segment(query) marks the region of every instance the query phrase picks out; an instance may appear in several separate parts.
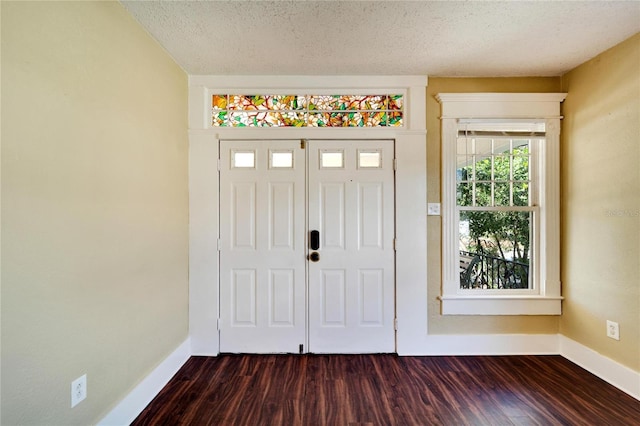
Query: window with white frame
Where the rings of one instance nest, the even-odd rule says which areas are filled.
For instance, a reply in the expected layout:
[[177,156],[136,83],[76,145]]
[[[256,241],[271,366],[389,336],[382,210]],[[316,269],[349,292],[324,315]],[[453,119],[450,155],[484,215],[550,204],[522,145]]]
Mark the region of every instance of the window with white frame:
[[437,99],[442,103],[443,200],[443,282],[441,298],[443,314],[515,315],[520,314],[560,314],[561,304],[558,255],[559,251],[559,105],[565,94],[440,94]]
[[535,170],[538,163],[538,146],[544,139],[544,122],[490,122],[471,120],[460,120],[456,148],[456,214],[459,246],[460,268],[459,286],[461,290],[487,291],[498,290],[534,290],[535,277],[538,219],[538,184]]

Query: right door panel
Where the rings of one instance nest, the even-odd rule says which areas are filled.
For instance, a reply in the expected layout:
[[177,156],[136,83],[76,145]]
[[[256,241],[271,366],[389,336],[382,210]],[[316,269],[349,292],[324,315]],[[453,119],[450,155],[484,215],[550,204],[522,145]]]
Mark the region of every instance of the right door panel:
[[395,351],[394,312],[395,289],[394,282],[394,171],[393,167],[394,149],[393,140],[344,141],[310,141],[308,156],[308,218],[309,230],[319,230],[320,240],[317,261],[309,260],[309,295],[308,299],[309,327],[309,351],[316,353],[386,353]]

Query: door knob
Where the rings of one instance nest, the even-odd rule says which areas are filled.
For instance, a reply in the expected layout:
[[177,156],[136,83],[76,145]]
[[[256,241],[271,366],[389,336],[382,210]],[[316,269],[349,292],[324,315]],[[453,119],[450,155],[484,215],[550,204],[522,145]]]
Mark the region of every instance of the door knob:
[[314,252],[310,253],[309,257],[308,257],[310,261],[314,262],[318,262],[320,260],[320,256],[318,252]]

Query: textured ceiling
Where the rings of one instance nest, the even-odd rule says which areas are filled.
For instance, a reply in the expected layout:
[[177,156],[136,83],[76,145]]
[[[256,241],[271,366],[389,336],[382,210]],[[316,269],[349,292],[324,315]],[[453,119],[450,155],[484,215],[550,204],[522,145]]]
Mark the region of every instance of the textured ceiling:
[[240,75],[418,75],[441,76],[558,76],[640,31],[640,1],[495,1],[491,2],[417,1],[408,2],[378,1],[121,1],[124,6],[189,74]]

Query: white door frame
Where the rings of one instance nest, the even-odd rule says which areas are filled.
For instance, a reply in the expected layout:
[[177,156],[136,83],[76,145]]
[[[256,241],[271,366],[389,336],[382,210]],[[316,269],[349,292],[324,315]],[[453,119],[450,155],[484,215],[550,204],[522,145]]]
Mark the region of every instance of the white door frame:
[[[190,209],[189,272],[189,332],[193,355],[219,355],[219,335],[217,326],[219,302],[218,228],[219,220],[218,192],[219,184],[217,165],[219,140],[246,139],[394,139],[396,143],[396,236],[398,243],[396,254],[396,314],[398,321],[398,329],[396,334],[398,355],[427,354],[427,225],[426,136],[426,76],[341,77],[293,76],[251,77],[190,76],[189,115],[189,205]],[[405,127],[399,128],[356,129],[352,128],[241,128],[211,128],[210,95],[214,93],[274,93],[278,90],[300,90],[300,88],[340,92],[405,93],[406,99]]]

